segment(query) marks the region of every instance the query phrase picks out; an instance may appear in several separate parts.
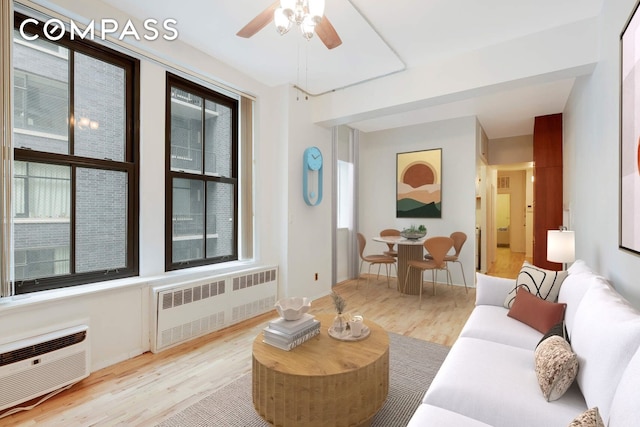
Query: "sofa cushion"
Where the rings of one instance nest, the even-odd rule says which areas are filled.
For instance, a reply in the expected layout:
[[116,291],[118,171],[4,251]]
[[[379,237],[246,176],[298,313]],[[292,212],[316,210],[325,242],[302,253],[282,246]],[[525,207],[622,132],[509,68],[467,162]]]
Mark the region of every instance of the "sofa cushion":
[[434,379],[424,397],[423,402],[446,409],[497,427],[503,426],[513,427],[566,426],[578,415],[587,409],[579,389],[573,385],[560,399],[550,403],[541,394],[533,366],[533,351],[480,339],[465,337],[460,337],[455,343]]
[[514,288],[516,281],[512,279],[491,276],[480,273],[476,273],[476,306],[483,305],[492,305],[504,307],[504,300],[509,291]]
[[442,426],[471,427],[491,427],[489,425],[473,419],[449,410],[426,404],[420,404],[406,427]]
[[567,271],[569,275],[574,274],[589,273],[593,273],[592,269],[588,266],[584,260],[578,259],[573,262],[571,266],[567,269]]
[[640,377],[640,348],[635,353],[624,372],[616,390],[611,405],[610,414],[608,424],[609,427],[624,427],[634,425],[640,420],[640,388],[637,381]]
[[600,415],[597,407],[589,409],[577,417],[570,423],[568,427],[605,427],[602,419]]
[[535,370],[539,385],[543,395],[547,401],[553,401],[558,399],[564,394],[574,381],[578,370],[578,365],[577,356],[573,352],[569,344],[562,336],[554,335],[543,341],[536,349],[534,354],[535,358]]
[[605,279],[584,269],[577,269],[577,272],[572,272],[573,265],[569,270],[571,272],[563,282],[558,295],[558,302],[567,304],[567,309],[565,313],[565,323],[570,340],[573,329],[575,314],[579,306],[582,299],[587,291],[592,285],[600,283],[606,283]]
[[528,325],[542,333],[546,333],[554,325],[560,322],[564,319],[566,304],[562,303],[554,303],[540,298],[530,293],[522,287],[519,287],[513,303],[507,315]]
[[640,345],[640,313],[606,283],[602,281],[593,283],[585,294],[576,312],[571,340],[573,350],[577,355],[580,368],[577,377],[577,381],[589,407],[597,406],[604,421],[608,422],[613,397],[624,371]]
[[557,300],[558,294],[563,281],[567,276],[567,271],[556,271],[543,269],[535,266],[525,261],[516,279],[515,285],[506,296],[504,303],[505,308],[510,308],[517,294],[519,287],[523,287],[532,294],[542,299],[553,302]]
[[501,306],[480,305],[476,307],[472,312],[460,333],[460,337],[466,337],[477,338],[527,349],[532,351],[543,335],[534,329],[517,320],[511,318],[506,315],[508,310]]

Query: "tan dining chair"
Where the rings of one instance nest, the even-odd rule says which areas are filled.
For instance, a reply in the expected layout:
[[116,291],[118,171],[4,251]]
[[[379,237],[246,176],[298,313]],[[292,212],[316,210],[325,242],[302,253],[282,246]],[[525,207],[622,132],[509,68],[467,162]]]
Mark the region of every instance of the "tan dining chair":
[[[364,255],[364,250],[366,246],[366,239],[362,233],[357,233],[359,253],[361,261],[356,286],[356,290],[358,287],[363,263],[365,262],[369,263],[367,282],[367,288],[368,286],[370,271],[372,265],[377,264],[378,266],[378,276],[379,278],[380,267],[384,264],[386,269],[387,277],[387,281],[388,289],[390,286],[390,269],[389,265],[392,264],[395,266],[396,259],[394,257],[382,254],[378,254]],[[397,274],[397,266],[396,268],[396,276]]]
[[[453,246],[454,241],[451,237],[441,236],[435,236],[424,241],[424,248],[432,255],[432,259],[412,260],[408,262],[406,275],[404,283],[408,283],[409,271],[413,268],[420,269],[422,274],[427,270],[431,270],[432,274],[433,292],[434,296],[436,293],[435,286],[438,270],[445,270],[447,274],[447,282],[451,287],[451,277],[447,267],[445,260],[446,255]],[[419,295],[419,307],[421,304],[423,283],[421,280]],[[404,287],[402,291],[404,294]]]
[[[469,293],[468,290],[466,280],[462,263],[459,259],[459,255],[463,246],[467,239],[467,235],[463,232],[458,231],[453,233],[449,236],[454,240],[453,248],[455,252],[453,255],[446,254],[444,262],[455,262],[459,264],[461,271],[465,288],[465,292]],[[427,253],[424,257],[426,259],[432,259],[431,253]]]
[[[380,236],[382,237],[391,236],[400,236],[400,230],[392,229],[385,229],[380,232]],[[395,248],[395,244],[393,243],[387,243],[388,249],[388,250],[383,252],[383,254],[390,256],[397,257],[398,255],[397,251]]]

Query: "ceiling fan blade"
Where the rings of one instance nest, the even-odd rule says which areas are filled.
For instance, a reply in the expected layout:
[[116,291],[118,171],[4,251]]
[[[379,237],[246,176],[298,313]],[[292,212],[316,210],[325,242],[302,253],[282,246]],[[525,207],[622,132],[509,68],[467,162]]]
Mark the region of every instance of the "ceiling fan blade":
[[332,49],[337,47],[341,45],[342,41],[338,35],[335,29],[326,16],[324,16],[322,20],[315,26],[315,31],[318,36],[328,49]]
[[265,10],[259,14],[239,31],[236,35],[244,38],[250,38],[272,21],[274,16],[274,11],[278,8],[280,4],[279,0],[277,0]]

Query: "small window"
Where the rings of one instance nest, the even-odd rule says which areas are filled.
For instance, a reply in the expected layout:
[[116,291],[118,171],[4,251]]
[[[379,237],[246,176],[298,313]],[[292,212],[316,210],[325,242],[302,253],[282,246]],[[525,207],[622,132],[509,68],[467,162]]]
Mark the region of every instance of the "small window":
[[337,187],[337,227],[350,229],[353,227],[352,220],[353,216],[354,170],[354,163],[338,160]]

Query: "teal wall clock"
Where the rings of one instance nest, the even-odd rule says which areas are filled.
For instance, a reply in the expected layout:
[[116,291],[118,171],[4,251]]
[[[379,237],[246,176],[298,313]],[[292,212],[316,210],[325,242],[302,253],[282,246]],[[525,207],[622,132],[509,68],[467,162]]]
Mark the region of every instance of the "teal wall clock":
[[321,202],[323,193],[323,159],[321,151],[317,147],[313,146],[305,149],[303,156],[303,198],[307,205],[312,206],[316,206]]

